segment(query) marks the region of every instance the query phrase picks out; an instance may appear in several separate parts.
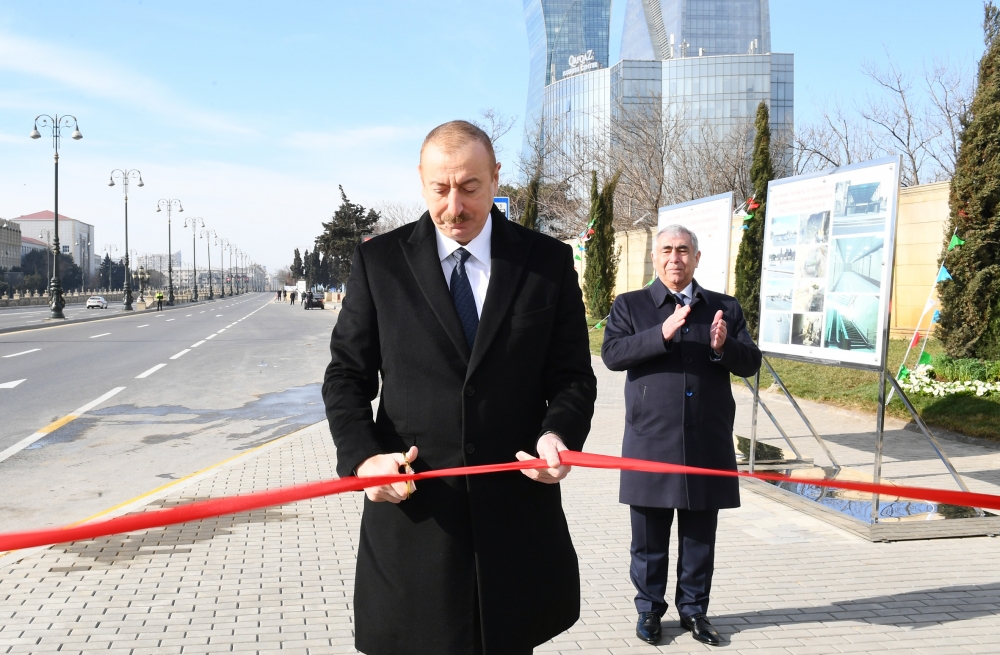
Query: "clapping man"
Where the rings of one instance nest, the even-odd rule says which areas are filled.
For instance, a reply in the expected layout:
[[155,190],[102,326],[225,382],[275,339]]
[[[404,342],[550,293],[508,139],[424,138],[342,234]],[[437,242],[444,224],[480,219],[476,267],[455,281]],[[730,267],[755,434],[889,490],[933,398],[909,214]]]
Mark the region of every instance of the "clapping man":
[[[737,470],[732,435],[736,409],[729,374],[745,377],[757,373],[762,355],[748,333],[740,305],[736,298],[704,289],[693,279],[700,257],[696,234],[681,226],[671,225],[658,232],[651,251],[656,278],[649,287],[618,296],[613,304],[602,347],[602,359],[609,369],[628,372],[625,388],[626,415],[622,456],[705,468]],[[648,643],[657,643],[661,636],[660,620],[666,611],[669,536],[675,510],[678,518],[678,556],[675,606],[683,627],[704,644],[720,645],[720,636],[707,617],[713,571],[718,510],[739,507],[739,488],[736,478],[633,472],[621,472],[620,502],[630,505],[632,532],[630,577],[636,589],[637,636]]]

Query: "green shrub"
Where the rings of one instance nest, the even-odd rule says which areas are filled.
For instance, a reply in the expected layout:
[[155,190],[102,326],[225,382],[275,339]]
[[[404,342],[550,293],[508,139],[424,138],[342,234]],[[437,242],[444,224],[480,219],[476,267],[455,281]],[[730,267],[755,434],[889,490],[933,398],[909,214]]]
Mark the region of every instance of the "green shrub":
[[971,381],[978,380],[986,382],[1000,381],[1000,361],[971,358],[952,358],[946,355],[942,355],[935,358],[933,366],[936,379],[947,381]]

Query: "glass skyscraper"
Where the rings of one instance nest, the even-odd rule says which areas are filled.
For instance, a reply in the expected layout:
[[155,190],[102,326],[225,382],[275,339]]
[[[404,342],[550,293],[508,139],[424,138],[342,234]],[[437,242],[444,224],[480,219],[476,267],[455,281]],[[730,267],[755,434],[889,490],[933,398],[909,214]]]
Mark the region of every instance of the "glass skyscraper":
[[611,0],[523,0],[529,48],[530,67],[525,129],[533,131],[541,117],[544,88],[574,73],[583,70],[607,69],[609,65],[610,20]]
[[621,60],[662,60],[686,56],[705,56],[767,53],[771,52],[768,0],[627,0],[621,50]]

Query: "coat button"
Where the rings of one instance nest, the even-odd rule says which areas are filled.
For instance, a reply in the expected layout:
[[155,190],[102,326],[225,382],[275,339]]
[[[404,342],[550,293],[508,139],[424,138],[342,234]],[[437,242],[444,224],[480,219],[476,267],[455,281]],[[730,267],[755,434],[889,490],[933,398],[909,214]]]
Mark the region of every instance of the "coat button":
[[694,392],[691,390],[689,389],[685,391],[685,395],[688,397],[694,396],[693,395]]
[[473,454],[474,453],[476,449],[474,445],[475,444],[470,443],[465,445],[465,452],[469,454]]
[[685,334],[689,333],[689,327],[686,326],[682,328],[682,333]]
[[475,393],[475,388],[471,385],[467,385],[465,389],[465,395],[472,397]]

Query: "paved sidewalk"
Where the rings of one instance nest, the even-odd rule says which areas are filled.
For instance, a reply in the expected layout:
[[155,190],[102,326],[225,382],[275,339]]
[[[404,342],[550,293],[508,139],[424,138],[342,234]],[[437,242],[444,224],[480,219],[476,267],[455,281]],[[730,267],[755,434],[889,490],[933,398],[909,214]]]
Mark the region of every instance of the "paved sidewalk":
[[[0,653],[127,653],[134,655],[169,653],[353,653],[351,597],[362,495],[349,494],[159,530],[83,542],[26,553],[20,561],[0,560]],[[980,538],[873,544],[753,493],[743,493],[743,508],[722,512],[712,608],[713,621],[728,642],[721,653],[838,653],[843,652],[1000,653],[1000,539]],[[583,574],[583,608],[580,623],[536,652],[609,654],[709,652],[668,619],[661,646],[646,646],[634,637],[633,591],[628,578],[628,515],[617,502],[617,474],[577,469],[565,483],[564,498]],[[334,473],[334,450],[326,427],[321,423],[174,488],[148,508],[332,477]],[[807,410],[820,432],[834,434],[835,456],[862,465],[870,454],[870,423],[865,418],[812,405]],[[598,410],[588,450],[618,455],[622,423],[622,375],[605,371],[596,359],[600,383]],[[917,434],[898,429],[887,443],[896,479],[939,477]],[[1000,453],[973,446],[947,443],[958,470],[971,473],[973,489],[997,492]],[[741,395],[737,431],[747,422],[747,396]]]

